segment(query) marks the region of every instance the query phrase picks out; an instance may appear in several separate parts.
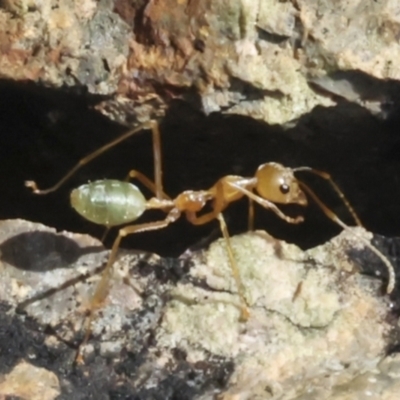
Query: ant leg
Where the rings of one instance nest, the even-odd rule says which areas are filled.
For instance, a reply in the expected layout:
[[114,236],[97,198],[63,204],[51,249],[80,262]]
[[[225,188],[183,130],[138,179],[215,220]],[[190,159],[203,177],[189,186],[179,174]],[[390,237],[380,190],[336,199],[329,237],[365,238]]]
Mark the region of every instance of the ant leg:
[[111,272],[111,268],[115,261],[122,238],[134,233],[156,230],[164,228],[176,220],[180,217],[180,211],[174,208],[172,209],[164,220],[136,225],[127,226],[119,230],[118,235],[114,241],[107,264],[102,273],[101,279],[96,288],[89,307],[89,314],[86,319],[85,328],[85,335],[83,340],[79,346],[76,355],[75,362],[82,364],[83,362],[83,358],[81,353],[81,349],[88,341],[91,334],[91,324],[93,320],[96,309],[100,308],[108,293],[108,288]]
[[255,201],[263,207],[272,211],[282,219],[289,223],[296,224],[304,221],[304,217],[300,216],[293,218],[286,215],[273,203],[263,198],[244,188],[240,186],[233,183],[229,184],[242,193],[246,196],[251,200]]
[[201,225],[209,222],[217,218],[219,219],[220,225],[221,230],[226,243],[226,247],[228,255],[233,276],[234,277],[241,303],[241,315],[240,319],[244,321],[248,320],[249,316],[249,312],[246,300],[244,294],[244,289],[242,281],[240,277],[240,272],[234,257],[226,224],[221,212],[221,210],[219,207],[214,209],[214,210],[199,217],[193,212],[186,212],[186,216],[189,222],[195,225]]
[[387,292],[388,294],[392,292],[395,286],[396,277],[395,275],[395,271],[393,266],[386,256],[382,254],[379,250],[363,237],[359,235],[355,232],[347,225],[342,221],[338,217],[333,211],[329,209],[305,183],[299,181],[300,187],[309,194],[329,219],[333,221],[343,228],[344,230],[348,231],[358,239],[362,241],[372,252],[380,258],[387,268],[389,276],[387,288]]
[[248,220],[248,230],[250,231],[254,231],[254,216],[255,212],[254,205],[254,201],[250,198],[248,198],[249,203]]
[[153,148],[154,173],[155,191],[155,195],[158,199],[163,198],[168,198],[163,191],[162,172],[162,154],[160,134],[159,127],[158,123],[153,121],[152,124]]
[[135,128],[130,130],[107,144],[89,154],[80,160],[78,162],[72,169],[67,172],[67,174],[51,187],[43,190],[38,187],[35,181],[25,181],[25,186],[30,187],[34,193],[43,195],[57,190],[61,186],[74,174],[82,167],[88,163],[113,147],[127,139],[138,132],[146,128],[151,128],[153,135],[153,145],[156,182],[159,182],[158,188],[162,188],[161,179],[161,161],[160,157],[161,151],[158,123],[154,121],[150,121]]
[[345,205],[355,221],[357,226],[363,226],[363,225],[357,214],[346,197],[342,191],[338,186],[333,180],[331,176],[327,172],[314,169],[310,167],[299,167],[293,169],[294,172],[299,171],[307,171],[319,176],[329,182],[333,188]]
[[100,240],[103,244],[105,240],[111,228],[112,227],[106,227],[106,229],[105,229],[103,234]]
[[164,192],[162,187],[157,187],[158,184],[157,181],[153,182],[142,173],[140,171],[136,170],[131,170],[128,175],[126,179],[127,180],[133,179],[137,179],[140,182],[148,189],[159,199],[164,199],[171,200],[171,198]]
[[233,252],[227,227],[222,213],[218,213],[217,217],[220,223],[221,230],[226,243],[226,248],[230,262],[231,267],[238,291],[239,296],[242,304],[241,309],[241,315],[240,319],[243,321],[247,321],[250,315],[245,298],[244,293],[244,287],[242,281],[240,277],[240,272],[235,259]]

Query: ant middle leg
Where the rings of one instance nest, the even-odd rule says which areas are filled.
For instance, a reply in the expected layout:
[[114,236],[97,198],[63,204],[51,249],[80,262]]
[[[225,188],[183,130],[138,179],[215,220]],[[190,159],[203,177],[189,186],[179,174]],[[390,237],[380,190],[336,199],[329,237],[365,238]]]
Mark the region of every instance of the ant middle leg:
[[218,213],[217,217],[219,221],[222,233],[226,243],[226,247],[232,271],[236,284],[241,301],[242,304],[241,309],[241,315],[240,319],[243,321],[247,321],[249,319],[250,315],[247,303],[245,298],[244,293],[245,292],[243,283],[241,278],[240,273],[236,260],[234,256],[229,234],[225,220],[222,213]]
[[195,225],[201,225],[209,222],[217,218],[219,220],[221,231],[223,235],[225,241],[230,265],[232,272],[236,285],[241,304],[240,311],[241,309],[241,314],[240,319],[244,321],[248,320],[250,315],[246,299],[245,298],[245,294],[244,286],[241,279],[240,275],[240,271],[233,253],[233,250],[231,245],[230,238],[226,224],[220,209],[216,207],[213,211],[200,216],[198,216],[193,212],[186,212],[186,216],[189,222]]
[[156,179],[154,182],[152,181],[146,176],[141,172],[137,170],[131,170],[128,174],[126,180],[128,181],[131,179],[136,179],[141,183],[156,196],[156,198],[160,199],[164,199],[171,200],[171,199],[163,190],[163,188]]
[[[137,170],[131,170],[125,179],[125,181],[129,181],[131,179],[136,179],[140,182],[149,190],[155,195],[157,199],[164,200],[171,200],[171,198],[164,192],[162,187],[158,187],[156,182],[151,181],[146,175]],[[111,228],[107,226],[102,236],[101,240],[103,243]]]

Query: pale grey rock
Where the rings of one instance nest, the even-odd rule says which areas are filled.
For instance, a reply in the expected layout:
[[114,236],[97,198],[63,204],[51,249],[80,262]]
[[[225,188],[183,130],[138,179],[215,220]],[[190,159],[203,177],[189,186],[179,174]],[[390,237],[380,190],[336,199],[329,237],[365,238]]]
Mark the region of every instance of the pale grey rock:
[[[400,385],[399,357],[397,353],[387,355],[387,350],[398,344],[398,317],[393,311],[395,299],[382,294],[383,284],[379,279],[359,273],[361,259],[368,260],[370,250],[366,249],[359,237],[369,241],[372,235],[360,228],[350,229],[323,245],[306,251],[259,231],[232,237],[232,244],[243,282],[250,315],[248,321],[240,321],[240,304],[223,240],[217,240],[207,250],[188,255],[178,263],[191,266],[180,278],[172,278],[171,262],[151,254],[121,250],[108,286],[110,292],[92,322],[92,337],[83,349],[86,365],[76,367],[90,372],[92,379],[109,368],[110,386],[114,378],[134,395],[143,396],[158,387],[165,392],[177,390],[177,382],[186,382],[186,398],[206,400],[218,398],[226,400],[265,399],[298,400],[396,399]],[[0,302],[11,306],[8,315],[24,310],[20,323],[33,319],[41,326],[52,326],[56,333],[47,337],[45,344],[49,349],[58,349],[61,340],[68,341],[82,335],[86,310],[99,278],[98,272],[107,256],[98,241],[87,236],[67,233],[56,233],[53,229],[21,220],[0,222],[1,277],[0,286]],[[75,375],[58,377],[63,383],[61,390],[72,390]],[[65,364],[62,371],[72,368],[74,352],[70,350]],[[196,379],[181,377],[185,368],[193,368]],[[0,380],[11,380],[16,367]],[[224,377],[214,382],[212,377],[221,373]],[[51,377],[54,386],[58,391],[57,378]],[[0,345],[4,327],[0,327]]]
[[[328,107],[336,104],[338,96],[358,103],[380,117],[386,117],[383,107],[397,100],[392,86],[385,84],[385,80],[399,81],[400,47],[398,41],[399,8],[395,1],[378,2],[357,0],[336,2],[308,0],[295,1],[261,0],[208,1],[118,2],[85,0],[78,3],[68,0],[43,2],[32,0],[7,0],[0,9],[0,77],[16,80],[29,80],[57,87],[81,85],[87,87],[90,93],[114,95],[98,107],[103,112],[119,122],[130,122],[134,114],[140,122],[161,115],[170,99],[178,97],[192,101],[194,97],[206,113],[217,111],[248,116],[275,124],[286,124],[308,113],[318,105]],[[365,88],[359,86],[353,72],[365,74],[377,84],[378,90],[371,97],[365,98]],[[334,77],[337,72],[347,73],[339,83]],[[315,84],[324,90],[315,90]]]

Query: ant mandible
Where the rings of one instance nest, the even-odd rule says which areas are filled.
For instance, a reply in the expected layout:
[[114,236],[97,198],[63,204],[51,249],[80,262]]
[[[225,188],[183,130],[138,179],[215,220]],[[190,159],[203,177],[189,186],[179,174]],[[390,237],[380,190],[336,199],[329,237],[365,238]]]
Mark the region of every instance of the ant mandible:
[[[143,129],[148,128],[152,129],[154,162],[154,182],[137,170],[130,170],[126,181],[110,180],[100,180],[80,186],[71,192],[71,206],[86,219],[109,228],[132,222],[139,218],[148,209],[159,209],[168,214],[164,220],[134,225],[129,225],[120,229],[114,242],[105,268],[91,301],[85,338],[81,345],[85,344],[89,338],[94,311],[100,307],[107,295],[111,269],[115,261],[122,238],[131,234],[161,229],[176,221],[183,213],[191,224],[200,225],[218,219],[225,242],[231,268],[241,302],[241,320],[249,319],[249,312],[239,271],[233,252],[228,231],[222,212],[233,202],[245,196],[250,200],[249,215],[249,227],[252,228],[254,215],[253,202],[273,211],[277,216],[289,223],[296,224],[303,221],[303,217],[292,218],[284,214],[275,204],[296,204],[306,207],[308,203],[305,192],[312,198],[325,214],[329,218],[346,230],[350,230],[348,226],[338,218],[336,214],[327,207],[306,184],[295,177],[294,173],[300,171],[309,171],[329,181],[352,215],[357,225],[362,225],[358,217],[342,192],[327,173],[309,167],[289,168],[274,162],[265,163],[259,166],[254,176],[249,178],[233,175],[224,176],[207,190],[186,190],[173,199],[164,192],[162,183],[161,144],[158,122],[151,121],[129,131],[83,158],[55,185],[42,191],[34,181],[26,181],[25,185],[33,190],[37,194],[47,194],[56,190],[80,168],[106,151]],[[385,256],[365,239],[353,232],[356,237],[364,242],[387,266],[389,273],[387,292],[390,293],[394,289],[395,275],[393,267]],[[156,195],[147,200],[137,187],[129,182],[128,179],[136,179]],[[198,215],[206,205],[211,203],[211,211]],[[78,349],[77,361],[83,361]]]

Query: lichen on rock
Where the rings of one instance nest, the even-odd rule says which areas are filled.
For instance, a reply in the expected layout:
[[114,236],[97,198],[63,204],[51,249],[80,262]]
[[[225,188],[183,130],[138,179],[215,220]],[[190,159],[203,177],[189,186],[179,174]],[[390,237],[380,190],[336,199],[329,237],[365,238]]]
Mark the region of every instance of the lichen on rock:
[[[359,239],[371,240],[371,234],[360,228],[348,229],[328,243],[306,251],[259,231],[231,237],[250,312],[249,320],[240,321],[240,303],[223,239],[218,240],[200,252],[188,253],[181,260],[164,259],[153,254],[121,250],[109,282],[109,292],[102,307],[95,313],[91,328],[91,338],[82,350],[86,364],[73,367],[76,347],[84,332],[85,311],[99,279],[99,272],[107,255],[97,241],[87,236],[56,232],[42,225],[16,220],[1,222],[0,340],[0,395],[11,393],[5,382],[13,382],[22,359],[27,366],[34,362],[52,371],[50,387],[78,396],[97,396],[101,393],[119,393],[146,398],[184,393],[185,399],[232,399],[327,400],[364,399],[367,394],[374,399],[392,399],[399,387],[399,361],[396,353],[388,353],[388,349],[398,346],[398,316],[395,311],[397,291],[390,298],[382,294],[382,282],[375,277],[360,274],[362,263],[370,258],[370,251]],[[13,387],[12,392],[21,395],[23,388]],[[33,387],[32,391],[39,394],[42,389]]]

